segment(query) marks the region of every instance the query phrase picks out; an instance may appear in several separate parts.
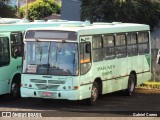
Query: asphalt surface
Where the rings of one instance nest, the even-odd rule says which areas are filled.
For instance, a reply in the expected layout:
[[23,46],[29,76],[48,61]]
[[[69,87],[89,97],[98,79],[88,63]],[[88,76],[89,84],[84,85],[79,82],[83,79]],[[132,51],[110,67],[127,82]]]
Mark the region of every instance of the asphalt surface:
[[[53,100],[46,102],[42,102],[42,100],[40,99],[26,98],[24,99],[22,98],[14,101],[6,99],[4,96],[0,96],[0,111],[3,112],[5,111],[13,113],[20,113],[21,117],[25,117],[21,115],[25,115],[29,113],[38,113],[34,116],[38,115],[37,116],[39,115],[43,117],[134,117],[148,117],[148,115],[150,115],[149,117],[155,117],[159,116],[160,118],[160,94],[156,93],[156,94],[151,93],[153,94],[136,93],[132,96],[126,96],[121,92],[117,92],[111,94],[103,95],[94,106],[88,106],[83,104],[83,102],[72,101],[62,100]],[[13,116],[16,117],[18,116]]]

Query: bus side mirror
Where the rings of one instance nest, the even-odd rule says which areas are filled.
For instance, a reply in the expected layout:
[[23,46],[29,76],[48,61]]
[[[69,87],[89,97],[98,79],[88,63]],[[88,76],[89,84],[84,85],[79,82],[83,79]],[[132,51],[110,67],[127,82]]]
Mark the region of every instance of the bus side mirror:
[[157,59],[157,64],[160,64],[160,50],[158,50]]
[[158,59],[157,62],[157,64],[160,64],[160,57],[156,58]]
[[91,51],[91,45],[90,44],[86,44],[85,47],[85,53],[90,53]]

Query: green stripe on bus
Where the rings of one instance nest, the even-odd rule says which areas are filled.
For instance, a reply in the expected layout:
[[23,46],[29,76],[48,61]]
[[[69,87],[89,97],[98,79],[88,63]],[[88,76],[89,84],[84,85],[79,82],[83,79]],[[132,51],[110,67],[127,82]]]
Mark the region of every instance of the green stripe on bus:
[[149,67],[151,67],[151,56],[149,55],[145,55],[145,57],[147,61]]

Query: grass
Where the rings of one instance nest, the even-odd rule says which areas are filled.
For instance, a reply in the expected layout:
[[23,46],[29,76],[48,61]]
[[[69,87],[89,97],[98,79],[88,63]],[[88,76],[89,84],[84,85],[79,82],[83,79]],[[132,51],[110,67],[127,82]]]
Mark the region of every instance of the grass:
[[137,86],[135,92],[139,93],[152,94],[160,94],[160,82],[156,82],[148,81],[150,82],[146,82],[144,83],[139,86]]
[[151,89],[160,90],[160,82],[146,82],[141,85],[137,87],[140,88]]

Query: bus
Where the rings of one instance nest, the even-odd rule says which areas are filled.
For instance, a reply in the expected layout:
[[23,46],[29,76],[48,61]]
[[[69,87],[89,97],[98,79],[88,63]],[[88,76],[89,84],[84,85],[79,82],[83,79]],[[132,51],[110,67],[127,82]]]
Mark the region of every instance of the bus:
[[117,91],[124,90],[126,94],[130,96],[135,91],[135,87],[151,79],[151,52],[150,29],[148,25],[142,24],[124,23],[116,22],[111,23],[94,23],[91,25],[70,27],[69,25],[65,26],[62,25],[58,27],[53,28],[39,28],[27,29],[24,40],[24,53],[22,73],[21,88],[21,96],[24,97],[40,98],[45,101],[49,99],[84,100],[87,104],[91,105],[95,104],[99,96],[109,93]]
[[20,93],[21,73],[22,69],[23,41],[23,35],[25,31],[27,28],[46,27],[55,27],[61,24],[85,24],[89,24],[89,22],[74,21],[58,20],[49,20],[45,22],[46,21],[40,20],[36,20],[33,22],[29,22],[29,21],[25,19],[21,19],[1,18],[0,21],[0,75],[1,73],[0,82],[0,95],[6,94],[10,96],[10,97],[14,99],[19,98],[20,94]]
[[23,19],[10,18],[1,18],[0,16],[0,24],[5,23],[3,24],[11,23],[15,23],[21,21]]

